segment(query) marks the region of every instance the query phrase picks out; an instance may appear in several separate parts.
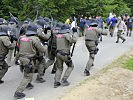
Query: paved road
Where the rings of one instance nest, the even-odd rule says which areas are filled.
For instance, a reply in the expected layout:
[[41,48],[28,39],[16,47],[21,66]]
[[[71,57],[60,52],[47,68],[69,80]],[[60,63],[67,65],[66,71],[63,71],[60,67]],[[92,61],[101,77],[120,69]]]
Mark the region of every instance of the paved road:
[[[41,83],[39,84],[35,82],[36,74],[33,81],[34,87],[35,85],[34,89],[30,90],[31,91],[27,90],[23,93],[26,93],[26,97],[29,98],[35,98],[35,100],[55,100],[55,98],[61,95],[68,90],[73,86],[77,85],[80,82],[86,78],[83,73],[83,72],[89,56],[86,48],[84,44],[84,39],[80,37],[76,45],[76,47],[74,53],[73,60],[75,67],[74,71],[73,71],[71,76],[69,79],[69,80],[71,83],[72,84],[68,87],[61,87],[54,89],[53,86],[54,79],[54,75],[50,74],[51,68],[48,69],[45,75],[46,82],[41,84]],[[94,74],[101,69],[106,65],[110,63],[115,59],[117,58],[125,52],[129,50],[133,47],[133,38],[126,37],[127,41],[126,42],[122,44],[122,43],[117,44],[115,43],[116,39],[116,37],[111,38],[111,37],[108,36],[103,38],[103,42],[100,43],[99,46],[100,51],[98,53],[95,60],[94,66],[91,71],[92,76]],[[0,100],[14,100],[13,96],[16,89],[22,78],[22,74],[20,73],[19,68],[18,66],[12,66],[14,67],[10,68],[3,80],[5,80],[5,83],[1,85],[0,86]],[[26,99],[21,99],[24,100]]]

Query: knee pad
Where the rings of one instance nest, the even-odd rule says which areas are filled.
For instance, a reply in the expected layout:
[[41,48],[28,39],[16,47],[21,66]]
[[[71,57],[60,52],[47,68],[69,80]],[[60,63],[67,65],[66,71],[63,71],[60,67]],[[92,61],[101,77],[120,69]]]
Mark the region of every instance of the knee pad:
[[33,68],[32,64],[29,64],[24,66],[24,71],[27,73],[33,73]]
[[68,67],[72,66],[72,61],[70,57],[68,57],[68,61],[66,63]]
[[95,56],[98,52],[99,50],[97,47],[94,51]]
[[38,59],[39,63],[40,62],[44,59],[43,56],[39,56]]
[[95,56],[95,54],[90,54],[90,56],[93,60]]

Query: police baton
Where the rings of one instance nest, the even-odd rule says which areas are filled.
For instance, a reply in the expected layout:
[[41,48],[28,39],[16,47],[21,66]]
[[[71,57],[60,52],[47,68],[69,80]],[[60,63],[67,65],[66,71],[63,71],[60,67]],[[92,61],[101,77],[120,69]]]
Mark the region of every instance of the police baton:
[[73,54],[75,48],[76,42],[73,44],[71,55],[72,58]]
[[9,13],[11,17],[13,17],[16,22],[18,22],[18,21],[13,15],[10,11]]
[[38,8],[37,11],[36,16],[33,22],[35,23],[37,19],[39,11],[38,12]]

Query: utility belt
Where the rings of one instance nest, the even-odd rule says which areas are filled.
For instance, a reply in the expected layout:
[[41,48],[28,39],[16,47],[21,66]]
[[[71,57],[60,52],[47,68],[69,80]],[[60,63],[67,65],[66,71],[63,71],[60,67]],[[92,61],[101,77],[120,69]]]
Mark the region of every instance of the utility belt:
[[70,51],[68,52],[64,52],[60,50],[57,50],[57,53],[61,54],[61,55],[69,57],[68,58],[68,60],[66,62],[67,66],[70,67],[72,66],[72,60],[70,55]]
[[[35,57],[28,57],[30,58],[26,57],[26,59],[29,59],[29,63],[25,65],[21,65],[22,69],[23,70],[25,71],[23,72],[29,73],[33,73],[33,66],[32,61],[35,60]],[[24,56],[23,58],[25,58]]]
[[62,54],[60,55],[67,56],[65,55],[69,56],[70,54],[70,52],[64,52],[60,50],[57,50],[57,53]]
[[99,40],[95,40],[85,39],[85,41],[95,42],[96,47],[97,46],[99,42]]
[[36,58],[34,57],[30,57],[32,58],[27,58],[30,60],[28,64],[24,66],[22,67],[24,67],[24,71],[27,73],[33,73],[33,66],[32,61]]
[[95,40],[85,39],[85,41],[94,41],[95,43]]

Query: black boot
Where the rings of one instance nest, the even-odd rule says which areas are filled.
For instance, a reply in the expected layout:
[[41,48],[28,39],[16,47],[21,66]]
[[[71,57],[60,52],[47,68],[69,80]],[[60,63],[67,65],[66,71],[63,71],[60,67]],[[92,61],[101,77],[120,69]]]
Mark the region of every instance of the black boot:
[[84,76],[89,76],[90,74],[90,72],[89,71],[85,69],[84,74],[86,75]]
[[33,89],[34,86],[30,83],[25,87],[28,89]]
[[118,41],[115,42],[118,43]]
[[17,59],[15,62],[16,65],[20,65]]
[[102,37],[101,36],[100,41],[102,41]]
[[122,43],[124,43],[126,40],[127,39],[123,39]]
[[47,82],[42,78],[37,77],[36,80],[38,83],[42,83]]
[[25,96],[25,94],[24,93],[16,92],[15,91],[14,97],[18,99],[24,98]]
[[2,80],[0,80],[0,84],[4,83],[4,81]]
[[54,88],[56,88],[60,86],[62,84],[59,82],[55,82],[54,84]]
[[57,71],[53,69],[51,72],[51,74],[55,74],[56,72]]
[[63,79],[62,78],[61,85],[64,86],[69,86],[70,84],[67,80]]

